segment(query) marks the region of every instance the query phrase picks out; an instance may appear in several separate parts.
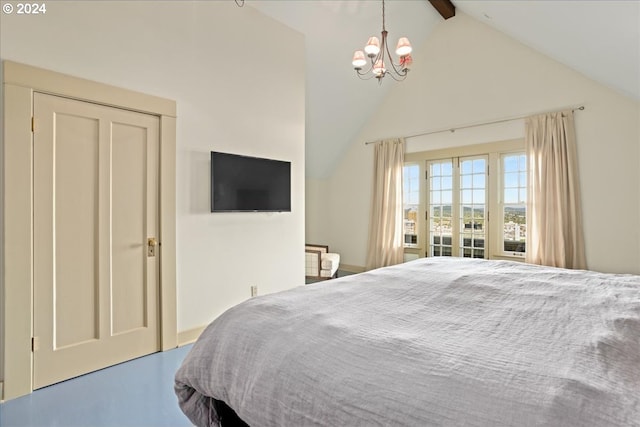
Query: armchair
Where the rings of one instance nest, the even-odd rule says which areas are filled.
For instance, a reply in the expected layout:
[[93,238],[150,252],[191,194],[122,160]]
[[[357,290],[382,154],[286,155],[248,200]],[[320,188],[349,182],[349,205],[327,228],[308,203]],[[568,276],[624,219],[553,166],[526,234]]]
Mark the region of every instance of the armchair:
[[340,261],[340,255],[336,253],[330,253],[327,245],[322,245],[306,244],[305,249],[305,273],[307,279],[325,280],[337,277],[337,273]]

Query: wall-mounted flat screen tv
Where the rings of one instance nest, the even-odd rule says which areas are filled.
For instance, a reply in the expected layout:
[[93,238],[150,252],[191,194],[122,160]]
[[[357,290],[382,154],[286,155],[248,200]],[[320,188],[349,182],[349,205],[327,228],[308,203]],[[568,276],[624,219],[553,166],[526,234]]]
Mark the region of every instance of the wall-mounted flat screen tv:
[[212,151],[211,156],[211,212],[253,212],[257,211],[276,212],[291,212],[291,162],[271,159],[252,157]]

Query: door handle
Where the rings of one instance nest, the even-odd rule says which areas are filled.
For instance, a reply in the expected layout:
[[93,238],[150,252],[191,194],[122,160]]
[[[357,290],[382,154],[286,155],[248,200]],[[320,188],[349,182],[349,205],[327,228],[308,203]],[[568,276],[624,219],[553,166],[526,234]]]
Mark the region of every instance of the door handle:
[[155,257],[155,250],[158,243],[157,242],[156,238],[152,237],[148,238],[147,245],[147,256],[150,257]]

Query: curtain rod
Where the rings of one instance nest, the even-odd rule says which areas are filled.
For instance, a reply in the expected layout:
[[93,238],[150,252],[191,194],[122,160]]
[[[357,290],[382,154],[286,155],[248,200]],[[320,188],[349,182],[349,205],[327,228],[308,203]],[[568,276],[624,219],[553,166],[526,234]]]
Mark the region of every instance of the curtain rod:
[[[450,132],[452,133],[458,130],[476,127],[507,122],[512,121],[519,120],[535,115],[544,113],[536,113],[514,117],[507,118],[486,122],[484,122],[467,125],[449,128],[431,131],[423,132],[406,136],[404,136],[405,139],[445,132]],[[583,106],[573,107],[572,106],[571,111],[582,110],[586,108],[582,105]],[[366,145],[372,144],[378,141],[366,141],[365,144]]]

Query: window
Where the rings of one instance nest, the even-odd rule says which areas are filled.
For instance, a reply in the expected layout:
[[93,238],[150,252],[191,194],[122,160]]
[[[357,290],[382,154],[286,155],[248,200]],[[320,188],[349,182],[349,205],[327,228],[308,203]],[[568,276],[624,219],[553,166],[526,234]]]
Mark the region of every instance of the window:
[[526,234],[527,230],[526,217],[527,182],[526,157],[525,153],[514,153],[501,155],[502,177],[502,196],[501,205],[503,228],[503,234],[502,241],[503,251],[516,255],[524,255],[526,247]]
[[404,230],[404,243],[405,247],[415,247],[418,243],[418,213],[420,209],[420,168],[418,164],[409,164],[404,166],[403,171],[403,190]]
[[527,164],[523,140],[512,140],[423,152],[405,154],[404,185],[404,227],[406,252],[423,256],[446,256],[480,258],[506,258],[523,257],[526,250],[526,234]]

